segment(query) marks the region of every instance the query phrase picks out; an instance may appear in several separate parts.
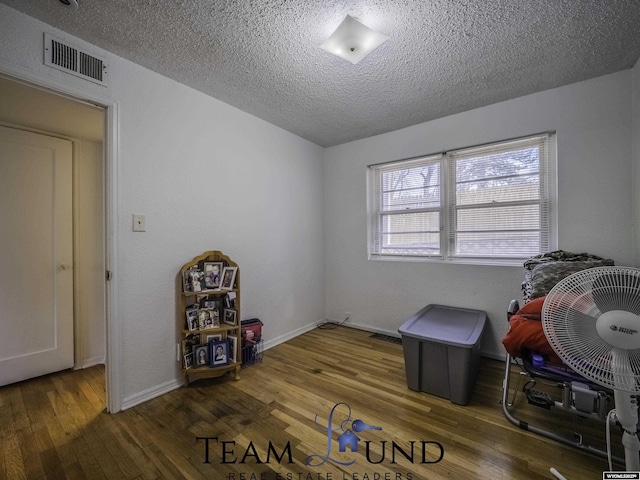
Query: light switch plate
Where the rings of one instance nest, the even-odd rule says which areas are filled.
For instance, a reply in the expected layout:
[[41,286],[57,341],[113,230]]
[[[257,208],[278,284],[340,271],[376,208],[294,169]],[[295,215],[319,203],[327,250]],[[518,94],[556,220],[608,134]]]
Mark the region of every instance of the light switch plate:
[[133,214],[133,223],[132,230],[135,232],[145,232],[146,230],[146,222],[145,215],[135,214]]

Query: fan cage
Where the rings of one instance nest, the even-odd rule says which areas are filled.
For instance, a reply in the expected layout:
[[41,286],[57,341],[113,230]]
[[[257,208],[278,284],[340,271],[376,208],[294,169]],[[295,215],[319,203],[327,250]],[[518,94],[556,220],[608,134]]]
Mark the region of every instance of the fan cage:
[[640,268],[607,266],[588,269],[573,274],[558,282],[547,295],[542,310],[542,323],[544,332],[552,348],[564,362],[581,375],[604,387],[634,393],[640,393],[640,349],[623,349],[614,347],[601,338],[596,329],[596,321],[603,313],[616,310],[630,312],[638,316],[638,328],[631,329],[625,334],[640,335]]

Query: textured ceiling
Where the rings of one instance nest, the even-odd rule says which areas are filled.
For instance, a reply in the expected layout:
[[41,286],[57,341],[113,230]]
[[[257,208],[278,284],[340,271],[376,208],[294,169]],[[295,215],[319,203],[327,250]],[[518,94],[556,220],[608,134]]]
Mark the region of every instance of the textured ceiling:
[[[640,55],[640,0],[165,0],[80,0],[77,11],[54,0],[0,0],[5,4],[140,65],[185,84],[325,147],[382,133],[467,110],[632,67]],[[348,14],[391,38],[356,66],[318,48]]]

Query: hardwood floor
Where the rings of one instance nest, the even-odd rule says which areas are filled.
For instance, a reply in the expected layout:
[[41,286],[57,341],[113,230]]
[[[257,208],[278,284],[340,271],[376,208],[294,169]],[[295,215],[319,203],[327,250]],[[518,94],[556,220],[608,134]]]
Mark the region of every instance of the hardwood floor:
[[[473,395],[468,406],[453,405],[449,400],[407,390],[402,345],[371,338],[367,332],[341,327],[331,330],[315,330],[266,351],[263,362],[241,370],[240,382],[228,378],[199,381],[115,415],[104,413],[104,380],[101,366],[74,372],[68,371],[0,388],[0,479],[174,479],[281,480],[537,479],[550,479],[549,467],[555,467],[570,480],[599,479],[608,466],[602,459],[516,428],[504,417],[500,405],[503,362],[483,358]],[[357,452],[340,452],[337,437],[352,427],[354,419],[382,429],[358,431]],[[334,410],[331,429],[337,429],[330,444],[326,430],[332,408],[343,401]],[[541,409],[522,404],[537,419]],[[556,428],[572,428],[572,421],[565,419]],[[617,431],[613,441],[619,443]]]

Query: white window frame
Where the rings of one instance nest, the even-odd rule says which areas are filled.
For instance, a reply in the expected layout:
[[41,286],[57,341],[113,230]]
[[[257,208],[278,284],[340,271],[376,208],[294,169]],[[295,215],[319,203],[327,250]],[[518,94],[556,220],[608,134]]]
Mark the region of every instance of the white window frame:
[[[368,200],[368,255],[371,260],[438,261],[464,263],[519,265],[530,256],[557,248],[557,186],[555,133],[545,133],[413,158],[368,166],[367,196]],[[505,208],[521,205],[537,206],[539,215],[540,251],[522,250],[518,253],[463,253],[460,247],[456,253],[456,236],[463,232],[456,232],[457,212],[477,208],[478,213],[492,211],[493,204],[456,205],[456,162],[462,159],[505,151],[522,149],[525,145],[540,146],[541,155],[539,160],[539,199],[534,199],[503,202],[495,205]],[[417,208],[409,207],[400,211],[397,205],[393,208],[385,208],[385,192],[382,183],[383,174],[415,167],[427,166],[436,162],[440,164],[439,171],[440,204]],[[425,213],[429,212],[434,216],[439,215],[439,247],[437,251],[424,245],[410,248],[392,248],[389,244],[389,235],[385,235],[385,226],[394,215]],[[430,241],[435,235],[432,227],[418,232],[430,236]],[[497,226],[493,233],[502,231]]]

